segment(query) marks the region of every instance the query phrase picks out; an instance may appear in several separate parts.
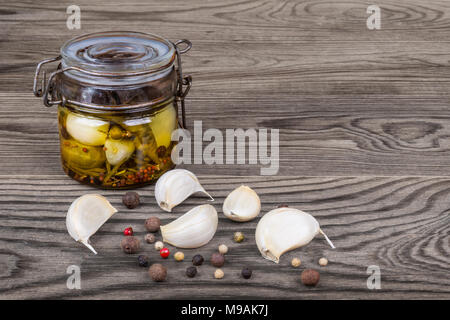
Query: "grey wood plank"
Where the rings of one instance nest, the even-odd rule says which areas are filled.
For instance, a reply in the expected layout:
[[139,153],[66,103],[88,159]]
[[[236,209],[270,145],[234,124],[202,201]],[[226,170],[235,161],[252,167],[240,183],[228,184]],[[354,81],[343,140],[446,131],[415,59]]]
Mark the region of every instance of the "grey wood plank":
[[[172,259],[162,260],[152,246],[144,243],[140,252],[148,255],[153,263],[161,262],[169,268],[168,282],[156,284],[151,281],[145,269],[137,266],[136,255],[123,254],[119,247],[123,228],[131,226],[142,241],[145,234],[144,221],[151,215],[159,215],[164,225],[195,205],[205,203],[206,199],[201,197],[191,197],[171,213],[161,211],[155,204],[153,186],[138,190],[143,197],[143,205],[134,210],[128,210],[121,203],[121,191],[100,191],[120,210],[91,240],[100,254],[96,256],[70,238],[65,227],[65,213],[72,200],[83,193],[96,191],[62,176],[31,176],[13,177],[0,176],[0,241],[1,245],[0,260],[1,267],[0,298],[134,298],[138,299],[179,298],[284,298],[293,299],[316,298],[385,298],[426,298],[448,299],[450,295],[448,277],[449,253],[448,198],[450,194],[450,182],[449,178],[379,177],[314,177],[200,176],[201,183],[216,198],[214,204],[220,215],[218,230],[213,240],[203,248],[184,250],[187,259],[179,264]],[[282,203],[312,213],[335,244],[336,250],[330,249],[322,237],[317,237],[309,245],[285,254],[279,265],[261,258],[254,241],[254,232],[258,219],[248,223],[237,223],[227,220],[221,212],[221,205],[228,192],[245,182],[256,190],[261,197],[263,214]],[[200,267],[199,277],[189,279],[183,274],[194,254],[199,253],[208,258],[221,242],[231,247],[223,269],[226,275],[221,281],[213,279],[214,268],[207,263]],[[320,268],[321,282],[314,290],[302,286],[299,281],[300,272],[307,267]],[[66,288],[66,269],[71,264],[80,265],[82,274],[82,290],[70,290]],[[379,265],[382,273],[382,289],[373,291],[366,288],[366,270],[369,265]],[[254,277],[247,281],[239,277],[240,269],[247,264],[254,270]],[[231,241],[234,231],[243,231],[247,238],[241,245]],[[295,256],[301,257],[302,265],[298,270],[289,266],[290,260]],[[323,255],[331,261],[327,267],[319,267],[317,261]]]
[[[448,221],[449,165],[449,82],[448,63],[450,19],[450,3],[445,0],[384,0],[377,3],[382,9],[382,29],[372,33],[365,26],[367,1],[248,1],[134,1],[125,5],[122,0],[76,1],[82,7],[82,30],[70,31],[65,26],[67,2],[45,1],[1,1],[0,20],[0,204],[0,298],[139,299],[176,298],[270,298],[309,299],[376,298],[449,299],[449,228]],[[161,212],[153,201],[153,185],[139,190],[146,203],[135,211],[125,210],[120,202],[122,191],[100,191],[78,184],[61,173],[55,109],[46,109],[31,92],[34,69],[38,60],[55,55],[63,42],[78,34],[113,29],[124,29],[161,34],[170,39],[189,38],[195,45],[183,61],[185,70],[194,76],[194,85],[188,100],[188,123],[202,119],[204,128],[280,128],[280,169],[278,177],[259,177],[259,165],[189,165],[216,199],[215,205],[220,214],[221,205],[228,192],[242,183],[249,183],[261,196],[264,213],[283,202],[315,214],[339,249],[331,250],[319,237],[305,247],[289,253],[276,265],[260,257],[253,240],[257,221],[244,224],[231,223],[221,215],[219,229],[213,241],[204,248],[185,251],[188,260],[198,251],[208,257],[222,241],[232,247],[224,268],[226,275],[220,282],[212,278],[213,267],[204,265],[196,279],[187,279],[183,273],[189,262],[163,261],[170,269],[167,283],[154,284],[136,264],[136,255],[127,256],[118,249],[122,229],[132,224],[140,238],[144,236],[143,220],[152,214],[160,216],[165,224],[195,205],[205,203],[203,198],[191,198],[170,214]],[[99,192],[107,196],[121,211],[92,238],[101,255],[94,256],[70,239],[65,229],[65,213],[72,199],[87,192]],[[320,256],[328,257],[330,265],[321,269],[321,284],[312,290],[299,283],[299,272],[306,267],[316,267]],[[374,292],[366,288],[366,267],[373,263],[382,268],[382,289]],[[82,268],[82,291],[66,289],[66,267],[72,263]],[[244,264],[254,268],[254,277],[249,282],[239,278],[239,271]],[[242,245],[231,242],[233,231],[243,231],[249,238]],[[301,257],[303,264],[300,270],[292,269],[288,263],[293,256]],[[149,244],[141,249],[156,262],[161,261]]]
[[[365,99],[320,97],[322,98],[303,98],[296,101],[286,101],[277,107],[279,101],[269,100],[227,100],[221,101],[193,98],[188,101],[187,124],[192,128],[194,120],[203,120],[203,129],[218,128],[225,134],[225,129],[244,128],[267,128],[280,130],[280,165],[279,174],[295,174],[305,176],[350,175],[414,175],[449,176],[450,168],[447,164],[450,154],[450,133],[448,101],[444,99],[411,98],[399,99]],[[8,101],[0,110],[0,146],[1,174],[61,174],[59,146],[55,108],[48,109],[41,105],[40,100],[23,93]],[[188,165],[187,167],[197,173],[242,174],[259,174],[261,165]],[[22,108],[29,108],[27,112],[18,112]],[[0,95],[1,100],[7,95]]]

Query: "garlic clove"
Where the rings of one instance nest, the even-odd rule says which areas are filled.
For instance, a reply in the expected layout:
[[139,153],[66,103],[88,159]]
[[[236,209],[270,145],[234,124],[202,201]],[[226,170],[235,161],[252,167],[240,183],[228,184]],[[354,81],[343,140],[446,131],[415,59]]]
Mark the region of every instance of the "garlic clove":
[[217,229],[218,221],[218,217],[217,212],[213,206],[208,204],[195,207],[174,221],[166,225],[160,227],[163,239],[163,241],[179,248],[198,248],[208,243],[213,237]]
[[98,119],[95,119],[83,116],[73,113],[68,113],[66,120],[66,128],[68,133],[76,140],[83,144],[91,146],[100,146],[104,144],[106,140],[109,127],[109,122]]
[[74,240],[82,243],[97,255],[95,250],[89,243],[89,238],[98,231],[98,230],[117,210],[111,205],[107,199],[100,195],[96,194],[87,194],[75,199],[69,208],[66,217],[66,226],[70,235]]
[[112,165],[116,165],[125,161],[132,155],[135,149],[135,143],[131,140],[121,140],[107,139],[105,142],[105,152],[107,161]]
[[[99,147],[84,145],[73,139],[66,139],[61,136],[61,155],[70,166],[72,165],[84,169],[89,169],[101,167],[103,166],[106,160],[105,154],[102,147],[98,146]],[[87,152],[80,152],[81,149]]]
[[323,235],[332,248],[336,248],[320,228],[318,221],[311,215],[300,210],[287,207],[289,208],[278,208],[269,212],[262,217],[257,226],[255,236],[258,248],[263,257],[278,264],[281,255],[288,251],[298,248],[307,244],[319,233]]
[[256,192],[248,186],[243,185],[237,188],[230,193],[225,200],[223,206],[223,211],[226,217],[234,221],[242,222],[249,221],[255,218],[259,213],[261,208],[261,204],[260,199]]
[[215,201],[203,188],[195,175],[190,171],[183,169],[175,169],[167,172],[160,177],[157,182],[155,188],[155,197],[158,204],[165,211],[171,212],[172,208],[176,206],[193,194],[197,192],[201,192],[209,196],[212,201]]
[[175,107],[171,104],[163,109],[156,113],[151,119],[150,126],[153,132],[158,146],[165,146],[167,149],[171,143],[171,136],[172,132],[176,129],[177,125],[177,115]]

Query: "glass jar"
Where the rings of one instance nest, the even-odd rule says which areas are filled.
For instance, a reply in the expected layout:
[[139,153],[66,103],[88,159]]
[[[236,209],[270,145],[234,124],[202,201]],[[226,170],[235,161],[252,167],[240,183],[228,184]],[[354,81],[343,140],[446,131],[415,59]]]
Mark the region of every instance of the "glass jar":
[[[192,82],[191,76],[183,76],[180,55],[191,49],[191,43],[187,40],[180,40],[174,43],[156,35],[133,32],[104,32],[85,35],[72,39],[63,45],[58,57],[41,61],[37,66],[34,82],[34,94],[42,98],[46,107],[57,105],[62,166],[65,172],[75,180],[102,188],[129,188],[144,185],[156,181],[159,176],[174,166],[170,156],[175,143],[171,141],[171,132],[180,126],[185,128],[184,98],[188,92]],[[43,64],[58,62],[57,71],[51,72],[47,82],[45,70],[43,73],[41,87],[38,88]],[[181,122],[177,121],[179,105],[181,106]]]

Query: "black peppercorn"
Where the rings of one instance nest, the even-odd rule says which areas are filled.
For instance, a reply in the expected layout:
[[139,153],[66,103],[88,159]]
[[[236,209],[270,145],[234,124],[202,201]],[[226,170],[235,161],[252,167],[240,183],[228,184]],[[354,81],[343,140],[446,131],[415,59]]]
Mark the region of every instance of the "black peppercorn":
[[213,253],[211,257],[211,264],[214,266],[219,268],[223,266],[225,261],[224,256],[222,254],[215,252],[217,253]]
[[204,260],[203,256],[202,256],[198,254],[199,255],[196,255],[192,258],[192,262],[194,266],[199,266],[203,264]]
[[186,269],[186,275],[190,278],[192,278],[196,276],[197,272],[197,268],[195,266],[191,266]]
[[139,255],[138,258],[138,262],[139,266],[144,267],[148,267],[149,263],[149,261],[148,256],[144,255]]
[[244,279],[249,279],[252,275],[252,270],[246,267],[242,269],[241,274]]
[[139,239],[133,236],[126,236],[122,239],[121,243],[121,247],[124,252],[130,254],[135,253],[139,250],[140,246],[140,242]]
[[127,208],[132,209],[136,207],[140,204],[140,199],[138,193],[134,192],[126,192],[123,197],[122,200],[123,203]]

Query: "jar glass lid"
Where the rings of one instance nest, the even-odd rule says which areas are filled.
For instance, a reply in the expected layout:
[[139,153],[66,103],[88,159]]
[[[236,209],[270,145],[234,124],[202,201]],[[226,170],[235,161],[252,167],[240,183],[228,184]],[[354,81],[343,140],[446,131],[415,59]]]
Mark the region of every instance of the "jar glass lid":
[[136,32],[114,32],[108,32],[94,33],[74,38],[65,43],[61,48],[62,64],[63,68],[70,67],[75,67],[91,73],[122,75],[152,72],[156,72],[166,68],[172,65],[175,59],[176,51],[173,44],[169,41],[156,35]]

